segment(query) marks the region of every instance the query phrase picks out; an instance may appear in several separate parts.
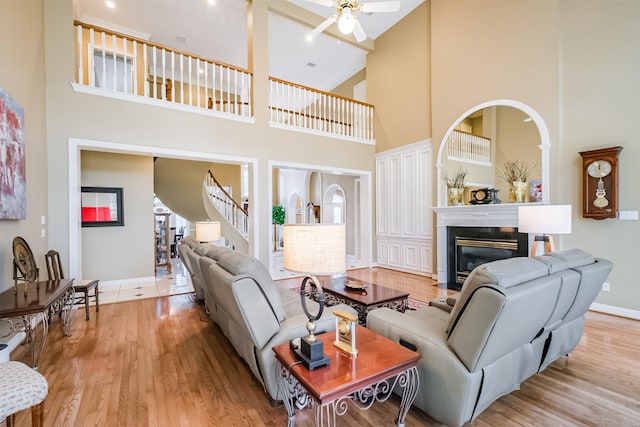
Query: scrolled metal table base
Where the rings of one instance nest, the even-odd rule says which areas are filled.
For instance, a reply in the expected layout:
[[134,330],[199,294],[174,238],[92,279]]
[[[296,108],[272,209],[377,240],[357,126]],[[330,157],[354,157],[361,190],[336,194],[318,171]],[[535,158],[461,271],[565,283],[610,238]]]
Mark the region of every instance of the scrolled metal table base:
[[[50,320],[50,316],[60,311],[63,322],[63,334],[66,336],[71,336],[70,329],[70,315],[74,300],[74,290],[72,286],[47,310],[41,313],[38,313],[26,315],[21,318],[11,319],[4,319],[10,323],[11,330],[15,332],[25,332],[26,336],[25,342],[29,343],[32,363],[32,368],[38,370],[40,358],[44,350],[48,333]],[[37,318],[40,315],[42,319],[42,334],[40,346],[37,343],[37,328],[31,325],[37,326]]]
[[350,400],[358,410],[367,410],[376,402],[383,402],[389,399],[397,385],[403,389],[399,411],[395,422],[398,427],[404,427],[406,416],[417,394],[419,383],[419,377],[417,368],[413,367],[393,377],[382,380],[355,392],[322,405],[306,392],[303,386],[298,383],[291,373],[289,368],[282,366],[278,361],[276,365],[279,390],[282,394],[284,404],[288,413],[288,427],[295,427],[295,407],[299,409],[315,408],[315,426],[337,426],[337,416],[342,416],[347,412]]

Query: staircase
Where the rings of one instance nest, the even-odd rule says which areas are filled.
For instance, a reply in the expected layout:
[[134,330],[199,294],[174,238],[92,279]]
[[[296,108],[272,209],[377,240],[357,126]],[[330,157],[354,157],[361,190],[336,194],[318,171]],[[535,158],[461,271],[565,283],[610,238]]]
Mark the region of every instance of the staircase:
[[203,189],[203,203],[210,219],[220,221],[222,234],[231,242],[235,249],[248,254],[248,214],[226,191],[218,182],[210,170],[208,170],[204,180]]
[[224,190],[215,179],[209,169],[212,163],[164,158],[157,158],[154,162],[154,190],[159,199],[172,211],[191,222],[211,220],[220,222],[222,234],[234,249],[244,253],[248,253],[248,215]]

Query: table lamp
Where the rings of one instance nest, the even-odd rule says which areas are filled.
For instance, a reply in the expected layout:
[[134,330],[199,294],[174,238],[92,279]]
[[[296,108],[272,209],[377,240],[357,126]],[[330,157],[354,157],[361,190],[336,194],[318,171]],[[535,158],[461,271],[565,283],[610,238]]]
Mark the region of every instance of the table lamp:
[[[344,224],[285,224],[283,228],[284,248],[284,268],[290,271],[306,274],[300,289],[301,304],[308,320],[306,327],[309,335],[300,339],[299,347],[292,346],[295,355],[309,370],[329,364],[329,358],[324,355],[323,343],[317,339],[314,333],[317,327],[315,322],[321,317],[324,307],[324,293],[320,282],[316,275],[342,273],[346,270],[346,229]],[[317,291],[319,308],[317,314],[312,314],[308,312],[305,295],[305,290],[307,283]]]
[[[552,234],[567,234],[571,233],[571,205],[527,205],[518,207],[518,231],[524,233],[536,233],[530,255],[532,258],[540,253],[544,254],[555,250]],[[538,249],[542,244],[544,247],[543,252]]]
[[196,228],[195,237],[198,242],[205,243],[216,241],[221,238],[221,227],[220,222],[214,221],[207,221],[205,222],[196,222]]

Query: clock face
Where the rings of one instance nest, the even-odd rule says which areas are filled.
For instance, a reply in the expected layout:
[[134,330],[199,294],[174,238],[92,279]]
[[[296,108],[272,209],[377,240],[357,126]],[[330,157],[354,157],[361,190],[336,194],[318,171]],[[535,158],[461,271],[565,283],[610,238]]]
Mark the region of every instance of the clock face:
[[476,200],[482,201],[483,200],[487,197],[487,194],[485,190],[483,189],[481,189],[476,191],[475,196]]
[[589,175],[595,178],[601,178],[605,177],[611,173],[612,167],[611,163],[606,160],[597,160],[588,165],[587,171]]

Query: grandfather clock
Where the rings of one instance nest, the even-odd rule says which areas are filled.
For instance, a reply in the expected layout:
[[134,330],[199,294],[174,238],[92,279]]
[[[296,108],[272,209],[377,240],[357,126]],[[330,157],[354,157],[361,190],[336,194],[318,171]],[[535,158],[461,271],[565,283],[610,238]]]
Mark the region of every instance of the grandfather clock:
[[623,147],[617,146],[608,148],[579,152],[583,160],[582,177],[583,185],[582,194],[583,200],[582,205],[583,209],[583,217],[597,219],[616,218],[618,210],[618,156]]

